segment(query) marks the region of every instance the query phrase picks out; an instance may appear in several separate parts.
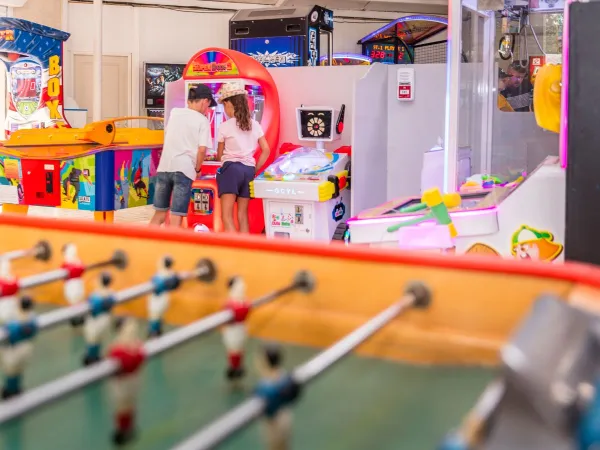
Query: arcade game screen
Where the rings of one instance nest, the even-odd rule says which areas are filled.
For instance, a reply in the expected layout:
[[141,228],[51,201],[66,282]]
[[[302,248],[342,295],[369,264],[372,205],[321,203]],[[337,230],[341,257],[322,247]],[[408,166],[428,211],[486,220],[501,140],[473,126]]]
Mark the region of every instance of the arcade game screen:
[[[206,161],[216,161],[217,144],[216,140],[218,129],[221,123],[229,119],[225,114],[223,105],[217,103],[217,106],[209,109],[208,116],[211,126],[211,131],[212,145],[207,150]],[[261,124],[264,106],[264,96],[262,89],[259,85],[254,85],[246,84],[245,88],[248,94],[249,107],[253,114],[253,119]],[[208,86],[218,101],[218,93],[223,83],[221,82],[208,82],[203,84]],[[198,82],[188,82],[186,85],[186,92],[198,85]]]
[[164,108],[165,88],[165,83],[177,81],[181,78],[186,65],[184,64],[168,64],[146,63],[144,77],[144,100],[146,108]]

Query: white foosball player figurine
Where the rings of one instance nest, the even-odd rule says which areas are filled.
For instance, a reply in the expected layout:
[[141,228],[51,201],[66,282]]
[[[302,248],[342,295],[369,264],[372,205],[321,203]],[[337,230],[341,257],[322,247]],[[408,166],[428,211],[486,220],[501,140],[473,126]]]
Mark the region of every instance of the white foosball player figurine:
[[201,232],[210,232],[210,230],[206,225],[198,223],[194,226],[193,231],[196,232],[200,233]]
[[0,323],[4,323],[15,318],[17,314],[18,306],[17,293],[19,289],[17,279],[14,275],[11,268],[11,262],[7,259],[0,259],[0,285],[3,295],[0,299]]
[[[62,268],[63,268],[69,271],[69,276],[64,283],[64,296],[68,303],[71,305],[79,304],[85,300],[85,286],[82,276],[85,270],[84,266],[78,255],[77,247],[73,244],[69,243],[62,248],[63,262]],[[79,317],[71,319],[71,326],[76,327],[83,325],[84,317]]]
[[153,276],[153,281],[156,287],[153,293],[149,295],[147,305],[149,316],[149,337],[154,337],[162,335],[163,329],[163,317],[170,303],[170,291],[172,290],[170,284],[177,283],[177,276],[173,269],[173,258],[166,256],[159,260],[157,273]]
[[228,283],[229,291],[229,297],[225,307],[232,311],[234,316],[233,320],[223,327],[223,341],[228,354],[228,367],[226,373],[227,379],[232,381],[237,380],[243,377],[245,372],[244,368],[243,359],[245,346],[247,339],[246,320],[250,307],[246,297],[246,286],[243,278],[239,276],[235,276],[230,279]]
[[145,360],[145,355],[142,342],[139,338],[139,326],[134,318],[126,318],[122,320],[116,338],[108,353],[109,358],[119,361],[120,369],[112,379],[110,385],[111,398],[114,404],[115,429],[113,437],[113,442],[118,445],[123,445],[131,441],[135,437],[137,401],[141,384],[140,375],[140,369]]
[[89,309],[89,315],[86,317],[84,327],[84,335],[87,345],[86,352],[83,362],[86,366],[97,362],[101,360],[101,342],[108,332],[111,324],[111,311],[115,304],[114,292],[109,288],[112,283],[112,278],[109,273],[103,272],[98,276],[98,288],[88,297]]
[[35,317],[32,312],[34,304],[30,297],[22,297],[16,306],[16,315],[5,324],[5,329],[7,333],[7,341],[3,343],[0,349],[0,361],[4,378],[4,385],[2,391],[2,398],[5,399],[18,395],[22,392],[22,380],[24,370],[31,357],[33,350],[33,340],[38,330]]

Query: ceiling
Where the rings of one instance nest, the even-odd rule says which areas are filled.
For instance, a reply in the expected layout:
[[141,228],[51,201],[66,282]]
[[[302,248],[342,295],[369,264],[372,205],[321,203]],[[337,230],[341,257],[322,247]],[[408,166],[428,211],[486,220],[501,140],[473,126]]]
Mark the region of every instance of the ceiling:
[[315,4],[332,9],[350,11],[367,11],[380,12],[413,13],[447,15],[447,1],[441,0],[417,0],[395,1],[388,1],[384,0],[376,1],[338,0],[323,0],[315,2],[314,0],[283,0],[280,6],[294,6]]
[[[252,5],[263,5],[267,7],[282,6],[286,7],[297,6],[318,5],[343,12],[343,16],[351,16],[353,11],[360,12],[363,18],[365,13],[382,14],[386,17],[404,14],[420,14],[447,15],[448,0],[379,0],[375,1],[353,0],[211,0],[207,1],[201,0],[104,0],[108,3],[142,4],[150,4],[155,5],[160,4],[183,7],[210,7],[210,3],[217,8],[219,4],[227,4],[227,8],[236,8],[235,5],[248,5],[246,8]],[[68,0],[82,2],[91,2],[91,0]]]

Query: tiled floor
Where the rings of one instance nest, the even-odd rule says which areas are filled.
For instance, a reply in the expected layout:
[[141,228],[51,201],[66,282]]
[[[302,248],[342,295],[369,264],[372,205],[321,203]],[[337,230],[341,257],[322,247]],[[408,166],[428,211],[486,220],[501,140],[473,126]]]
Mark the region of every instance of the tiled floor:
[[[81,220],[93,220],[93,212],[86,211],[72,210],[59,208],[37,207],[29,207],[29,215],[37,217],[64,218],[66,219],[73,218]],[[153,214],[153,206],[143,206],[124,210],[116,211],[115,216],[115,222],[137,223],[144,224],[148,224]]]

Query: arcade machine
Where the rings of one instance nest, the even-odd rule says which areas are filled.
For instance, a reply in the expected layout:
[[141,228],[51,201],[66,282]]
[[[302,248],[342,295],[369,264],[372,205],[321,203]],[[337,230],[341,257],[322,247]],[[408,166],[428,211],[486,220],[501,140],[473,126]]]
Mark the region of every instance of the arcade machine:
[[239,51],[252,57],[266,67],[318,66],[320,62],[322,35],[327,38],[327,55],[333,55],[333,11],[319,6],[293,6],[295,7],[275,8],[247,9],[238,11],[230,20],[229,45],[231,49]]
[[447,29],[448,21],[445,17],[416,15],[403,17],[395,20],[359,40],[358,44],[362,46],[362,54],[371,58],[373,62],[388,64],[402,64],[423,63],[446,62],[446,41],[442,41],[423,45],[419,44]]
[[63,73],[63,43],[70,37],[69,33],[21,19],[4,17],[0,21],[0,59],[4,62],[7,72],[7,113],[4,127],[7,135],[20,129],[51,128],[69,125],[64,116],[62,83]]
[[27,213],[29,205],[92,211],[98,221],[112,221],[115,210],[152,204],[154,176],[163,141],[163,131],[154,132],[147,129],[117,128],[116,124],[129,119],[123,118],[89,124],[83,129],[72,129],[64,117],[62,84],[63,72],[63,42],[69,38],[68,33],[24,20],[12,18],[0,18],[0,55],[7,68],[8,92],[8,108],[5,129],[8,139],[0,145],[0,201],[3,212]]
[[[458,235],[455,240],[455,253],[477,253],[524,259],[532,259],[550,262],[564,260],[565,216],[565,172],[557,157],[549,157],[520,183],[476,192],[461,192],[462,202],[449,211]],[[362,212],[348,222],[350,243],[375,246],[412,248],[412,243],[404,240],[407,234],[401,232],[402,223],[410,224],[428,211],[414,211],[412,206],[421,202],[421,199],[397,199],[372,209]],[[561,72],[560,66],[547,65],[540,69],[536,77],[536,88],[534,92],[534,109],[538,126],[547,130],[557,132],[560,121],[560,94]],[[418,226],[427,227],[431,222]]]
[[[188,90],[200,83],[208,85],[216,96],[223,83],[237,81],[245,84],[251,109],[254,113],[254,119],[260,123],[264,131],[266,139],[271,149],[271,155],[265,167],[276,158],[279,135],[279,96],[273,79],[266,69],[252,58],[237,51],[215,48],[207,48],[194,55],[185,67],[182,79],[168,84],[166,89],[165,110],[168,124],[168,115],[173,107],[181,107],[185,105]],[[218,127],[226,118],[222,104],[208,110],[211,124],[211,135],[213,142],[209,149],[199,177],[193,184],[188,220],[188,227],[200,230],[222,231],[223,227],[221,219],[220,205],[216,181],[216,173],[221,164],[216,158],[217,145],[216,140]],[[264,229],[263,207],[260,200],[252,199],[249,207],[250,233],[262,233]]]
[[120,118],[88,124],[81,129],[63,127],[56,129],[22,129],[10,134],[10,138],[0,144],[0,201],[4,212],[27,214],[28,206],[42,206],[93,212],[97,221],[114,221],[114,211],[134,207],[151,205],[153,201],[155,176],[163,143],[163,131],[144,128],[126,128],[116,126],[121,122],[132,118]]
[[331,65],[335,66],[344,65],[372,65],[372,60],[370,57],[358,54],[346,53],[334,53],[331,62],[329,62],[328,55],[324,55],[320,57],[320,65],[322,66]]
[[334,234],[338,224],[343,222],[349,215],[350,196],[348,183],[350,168],[349,154],[343,153],[344,147],[331,153],[324,150],[324,143],[339,139],[343,128],[345,105],[339,112],[327,107],[301,107],[296,109],[298,136],[300,141],[316,142],[316,147],[298,147],[282,155],[253,181],[252,189],[254,197],[263,199],[266,229],[267,236],[298,240],[330,240]]

